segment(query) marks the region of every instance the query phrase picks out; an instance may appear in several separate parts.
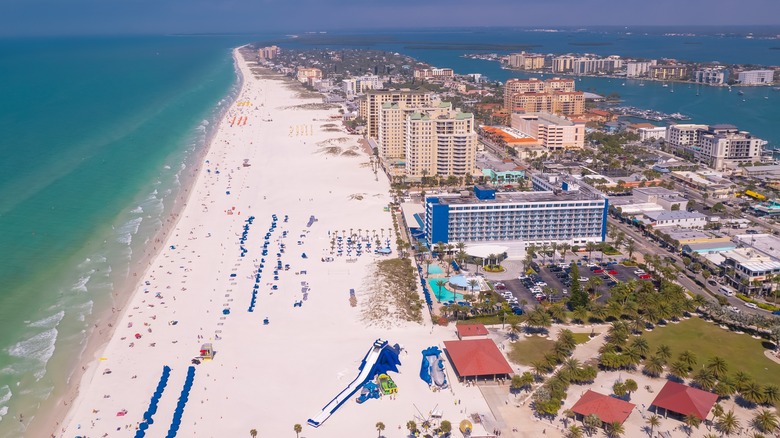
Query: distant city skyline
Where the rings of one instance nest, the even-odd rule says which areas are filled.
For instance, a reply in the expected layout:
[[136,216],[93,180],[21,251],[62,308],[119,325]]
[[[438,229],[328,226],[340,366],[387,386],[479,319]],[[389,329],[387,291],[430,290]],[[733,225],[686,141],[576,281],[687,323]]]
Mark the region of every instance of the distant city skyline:
[[109,2],[94,0],[4,0],[0,5],[0,34],[5,36],[22,35],[139,34],[182,33],[229,33],[298,32],[312,30],[486,26],[590,26],[603,25],[624,26],[659,25],[780,25],[780,0],[745,0],[737,3],[727,0],[656,0],[652,2],[636,0],[483,0],[478,2],[457,0],[429,0],[423,3],[416,0],[397,0],[390,2],[359,0],[301,0],[294,2],[282,0],[235,0],[214,2],[206,0],[116,0]]

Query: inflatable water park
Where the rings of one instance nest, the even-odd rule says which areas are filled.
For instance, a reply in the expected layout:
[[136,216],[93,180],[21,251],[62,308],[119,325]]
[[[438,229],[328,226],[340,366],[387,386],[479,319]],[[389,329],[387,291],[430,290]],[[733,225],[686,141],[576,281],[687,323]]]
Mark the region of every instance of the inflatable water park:
[[446,389],[448,386],[444,360],[441,358],[442,352],[438,347],[432,346],[422,351],[422,362],[420,374],[420,378],[428,384],[431,389],[435,391],[437,390]]
[[313,427],[318,427],[323,423],[348,400],[360,390],[360,395],[355,399],[358,404],[373,398],[379,398],[383,395],[395,394],[398,390],[395,383],[389,376],[388,371],[398,373],[400,346],[396,345],[390,346],[388,341],[377,339],[365,356],[361,363],[358,376],[343,390],[339,394],[326,404],[318,414],[306,422]]

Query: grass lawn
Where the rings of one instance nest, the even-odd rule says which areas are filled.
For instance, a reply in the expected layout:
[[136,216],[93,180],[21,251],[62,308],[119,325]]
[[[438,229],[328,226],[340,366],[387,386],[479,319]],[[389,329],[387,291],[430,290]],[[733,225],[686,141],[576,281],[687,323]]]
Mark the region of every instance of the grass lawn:
[[534,362],[543,360],[546,353],[551,351],[555,342],[546,338],[535,336],[527,337],[521,336],[517,342],[511,343],[511,350],[508,355],[509,359],[514,363],[525,365],[530,365]]
[[[589,341],[590,339],[590,333],[573,333],[574,341],[575,339],[576,344],[583,344]],[[600,333],[596,333],[597,336]]]
[[739,370],[746,372],[752,377],[754,381],[762,385],[771,383],[780,386],[780,365],[772,361],[764,356],[764,339],[755,339],[746,334],[738,334],[721,328],[713,323],[695,317],[677,324],[669,324],[665,327],[658,327],[651,332],[643,333],[653,352],[659,344],[666,344],[672,349],[672,356],[670,362],[675,361],[678,355],[685,350],[689,350],[696,354],[699,367],[715,355],[722,357],[727,362],[729,374]]

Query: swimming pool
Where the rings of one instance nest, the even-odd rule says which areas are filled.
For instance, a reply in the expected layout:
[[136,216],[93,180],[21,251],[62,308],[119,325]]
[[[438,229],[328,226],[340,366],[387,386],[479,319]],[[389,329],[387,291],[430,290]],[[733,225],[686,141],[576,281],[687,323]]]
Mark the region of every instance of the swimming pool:
[[432,264],[428,266],[428,274],[431,275],[435,275],[443,273],[443,271],[441,267],[435,264]]
[[437,284],[438,281],[442,280],[446,282],[448,280],[445,278],[432,278],[428,280],[429,288],[433,297],[437,298],[438,301],[445,302],[450,300],[454,301],[463,300],[463,295],[458,293],[454,293],[442,286],[440,293],[439,288]]

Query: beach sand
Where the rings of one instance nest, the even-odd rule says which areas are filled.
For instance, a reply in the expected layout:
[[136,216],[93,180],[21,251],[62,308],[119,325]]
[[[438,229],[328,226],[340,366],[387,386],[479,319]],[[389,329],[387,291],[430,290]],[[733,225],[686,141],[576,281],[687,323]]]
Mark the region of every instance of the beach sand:
[[[304,437],[373,436],[377,421],[386,424],[385,437],[407,436],[406,421],[427,419],[431,410],[437,409],[455,426],[470,413],[490,414],[478,388],[454,382],[449,390],[432,392],[419,376],[422,349],[455,338],[453,327],[433,327],[425,310],[423,324],[395,320],[389,307],[387,319],[367,321],[362,310],[371,296],[365,291],[374,262],[383,258],[366,249],[361,256],[330,254],[332,236],[353,233],[395,243],[391,215],[385,208],[390,200],[388,179],[372,170],[368,157],[358,146],[357,137],[325,127],[338,112],[321,104],[321,99],[305,98],[286,78],[254,75],[237,50],[235,54],[244,79],[241,94],[220,125],[177,223],[139,281],[115,326],[111,339],[91,358],[80,384],[77,398],[67,405],[68,411],[61,423],[50,425],[53,436],[122,437],[134,435],[167,365],[171,374],[145,436],[164,437],[169,431],[190,364],[203,343],[213,343],[215,358],[194,366],[194,379],[182,413],[178,436],[197,437],[248,436],[251,428],[261,437],[294,435],[293,426],[301,423]],[[317,429],[305,424],[358,375],[361,360],[379,337],[402,347],[400,373],[390,373],[399,387],[398,395],[358,404],[351,398]],[[265,259],[254,311],[248,311],[260,259]],[[290,270],[279,270],[277,281],[272,277],[278,257]],[[254,216],[243,245],[239,240],[248,217]],[[350,306],[349,290],[356,289],[357,307]],[[266,233],[270,233],[267,256],[261,254]],[[275,229],[270,230],[274,213],[278,218]],[[302,284],[310,288],[303,302]],[[323,262],[322,257],[333,257],[333,262]]]

